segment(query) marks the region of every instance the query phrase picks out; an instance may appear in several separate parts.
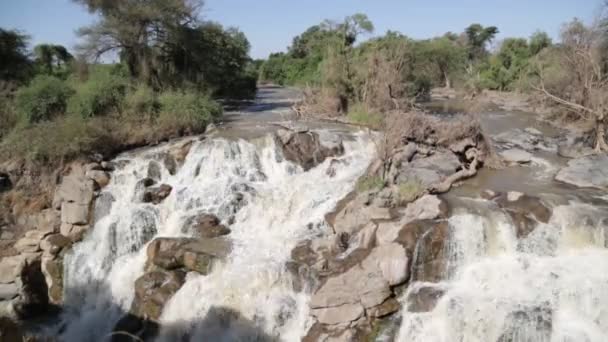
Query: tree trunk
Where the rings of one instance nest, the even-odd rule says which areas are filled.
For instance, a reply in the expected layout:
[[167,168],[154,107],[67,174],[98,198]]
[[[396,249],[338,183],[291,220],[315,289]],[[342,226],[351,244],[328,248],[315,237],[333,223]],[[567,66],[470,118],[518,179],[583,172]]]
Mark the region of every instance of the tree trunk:
[[598,153],[608,151],[608,145],[606,144],[605,137],[605,125],[603,121],[604,120],[598,119],[596,122],[596,134],[595,151]]
[[447,89],[451,89],[451,81],[447,72],[444,71],[443,74],[444,74],[445,82],[445,88]]

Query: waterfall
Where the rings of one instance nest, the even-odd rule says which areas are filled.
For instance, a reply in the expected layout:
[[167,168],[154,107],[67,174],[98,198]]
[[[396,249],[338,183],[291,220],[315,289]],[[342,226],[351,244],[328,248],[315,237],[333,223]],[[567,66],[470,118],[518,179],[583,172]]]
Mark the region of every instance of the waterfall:
[[[324,217],[349,192],[375,155],[373,142],[367,134],[350,134],[344,141],[345,151],[333,177],[326,175],[330,159],[305,173],[296,165],[286,161],[271,136],[251,141],[216,139],[195,142],[181,168],[173,176],[162,166],[160,183],[172,185],[173,191],[160,205],[137,202],[137,182],[146,177],[150,162],[161,164],[158,156],[168,147],[160,147],[118,157],[115,162],[119,167],[113,174],[111,183],[105,188],[96,201],[94,225],[85,239],[74,247],[64,260],[65,326],[61,337],[68,341],[96,341],[105,340],[115,324],[129,309],[134,296],[134,281],[144,273],[147,243],[157,237],[183,237],[189,235],[182,228],[185,218],[202,211],[218,216],[232,231],[229,237],[233,245],[229,257],[216,265],[210,275],[188,274],[184,285],[166,305],[160,319],[159,341],[183,341],[186,335],[192,341],[246,341],[268,336],[286,341],[298,341],[308,328],[308,294],[293,292],[290,275],[285,266],[292,249],[299,241],[329,232]],[[239,317],[226,317],[221,311],[237,313]]]
[[[541,224],[528,236],[520,240],[516,238],[512,222],[503,214],[485,215],[465,210],[454,214],[449,220],[449,240],[444,247],[444,256],[447,260],[448,272],[440,283],[413,283],[401,299],[404,308],[398,341],[440,342],[460,341],[465,342],[489,341],[510,342],[541,342],[608,341],[608,228],[603,210],[580,202],[555,207],[553,216],[547,224]],[[430,312],[408,312],[408,298],[422,288],[442,294]]]

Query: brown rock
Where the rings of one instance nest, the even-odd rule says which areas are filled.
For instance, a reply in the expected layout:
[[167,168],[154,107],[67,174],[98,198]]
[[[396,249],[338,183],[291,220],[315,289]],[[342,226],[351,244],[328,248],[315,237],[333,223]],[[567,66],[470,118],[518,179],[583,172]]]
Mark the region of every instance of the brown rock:
[[84,204],[80,204],[73,202],[64,202],[61,206],[61,219],[62,223],[77,225],[83,225],[88,223],[89,219],[90,207],[90,203]]
[[387,316],[396,312],[400,310],[401,306],[399,302],[394,298],[389,298],[383,303],[377,306],[367,310],[368,316],[372,317],[381,318]]
[[63,258],[55,259],[50,257],[46,257],[42,259],[41,266],[42,271],[45,277],[46,282],[48,286],[48,293],[49,301],[54,304],[61,304],[63,299]]
[[284,158],[299,165],[306,171],[322,163],[326,158],[340,155],[344,153],[344,148],[341,142],[330,147],[323,146],[318,133],[307,131],[300,132],[283,130],[276,133],[276,140],[282,149]]
[[166,184],[162,184],[159,186],[146,189],[143,196],[143,202],[148,203],[158,204],[162,202],[165,198],[169,196],[172,190],[171,186]]
[[103,188],[109,184],[110,180],[110,175],[106,172],[102,170],[89,170],[91,171],[87,171],[87,176],[91,179],[97,184],[98,188]]
[[63,248],[70,246],[72,242],[69,238],[63,235],[59,234],[53,234],[47,236],[41,241],[40,246],[41,250],[51,255],[56,255],[60,253]]
[[215,216],[210,214],[202,214],[200,215],[194,216],[187,219],[182,230],[183,232],[194,233],[197,237],[206,238],[215,238],[223,236],[230,234],[231,230],[225,226],[221,224],[219,219]]
[[415,313],[428,312],[432,311],[435,307],[438,300],[443,296],[445,291],[441,288],[430,286],[422,286],[417,288],[409,290],[406,301],[407,312]]
[[166,303],[181,287],[184,283],[185,279],[185,274],[180,271],[157,271],[146,273],[135,281],[135,295],[131,309],[132,313],[140,317],[155,320],[159,318]]
[[501,194],[493,200],[510,215],[516,228],[516,234],[518,238],[525,238],[536,228],[537,222],[548,223],[552,215],[552,210],[545,206],[540,198],[531,196],[521,193],[509,192],[511,193]]
[[413,256],[414,264],[412,268],[412,281],[433,282],[438,282],[444,279],[446,275],[447,263],[445,252],[445,247],[448,242],[449,234],[449,227],[446,221],[434,222],[429,229],[425,231],[420,235],[419,234],[424,227],[419,225],[411,226],[412,231],[408,232],[403,232],[399,240],[404,242],[407,246],[413,240],[417,241],[413,250],[417,253]]

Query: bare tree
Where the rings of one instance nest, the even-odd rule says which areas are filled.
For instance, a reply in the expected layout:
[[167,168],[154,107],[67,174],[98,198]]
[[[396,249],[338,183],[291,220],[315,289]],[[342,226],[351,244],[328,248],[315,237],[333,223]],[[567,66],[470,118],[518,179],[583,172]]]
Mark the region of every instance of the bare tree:
[[[600,21],[588,27],[577,19],[565,25],[561,33],[562,44],[550,53],[555,55],[560,75],[556,77],[547,72],[548,67],[540,62],[538,69],[539,83],[533,87],[547,98],[577,115],[581,119],[593,122],[595,130],[595,152],[608,152],[608,145],[605,140],[606,112],[608,108],[608,78],[603,65],[605,56],[602,56],[602,46],[606,33]],[[552,72],[557,73],[555,68]]]

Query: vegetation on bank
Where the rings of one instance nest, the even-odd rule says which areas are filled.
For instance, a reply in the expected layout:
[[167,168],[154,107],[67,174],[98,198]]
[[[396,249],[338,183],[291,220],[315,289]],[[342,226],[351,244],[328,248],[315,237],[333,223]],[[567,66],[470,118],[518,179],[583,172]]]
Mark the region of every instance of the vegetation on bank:
[[[179,0],[171,0],[162,2],[144,2],[131,0],[116,2],[103,2],[91,0],[73,0],[101,18],[94,25],[80,28],[81,43],[73,54],[60,45],[44,44],[28,49],[29,37],[22,32],[0,29],[0,159],[21,158],[46,164],[52,164],[94,153],[111,154],[126,148],[154,142],[186,134],[202,132],[208,124],[221,117],[222,109],[217,98],[251,98],[255,93],[257,77],[257,65],[248,56],[250,45],[244,34],[235,28],[225,28],[218,24],[197,19],[202,2]],[[101,64],[99,59],[117,57],[118,61],[112,64]]]
[[442,36],[423,40],[416,40],[394,31],[361,42],[359,37],[373,33],[374,25],[363,13],[345,18],[343,22],[327,21],[311,27],[293,40],[286,53],[273,53],[260,67],[260,81],[305,87],[305,99],[298,107],[299,115],[345,116],[351,121],[377,128],[386,127],[386,114],[390,112],[406,112],[415,107],[415,102],[429,97],[430,90],[437,87],[454,88],[472,97],[485,90],[525,92],[534,96],[539,102],[572,120],[589,123],[595,135],[597,151],[608,150],[604,137],[608,90],[608,4],[598,20],[590,25],[576,19],[564,24],[558,42],[554,42],[545,32],[539,31],[527,38],[507,38],[496,43],[497,27],[472,24],[461,33],[448,32]]

